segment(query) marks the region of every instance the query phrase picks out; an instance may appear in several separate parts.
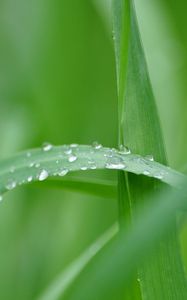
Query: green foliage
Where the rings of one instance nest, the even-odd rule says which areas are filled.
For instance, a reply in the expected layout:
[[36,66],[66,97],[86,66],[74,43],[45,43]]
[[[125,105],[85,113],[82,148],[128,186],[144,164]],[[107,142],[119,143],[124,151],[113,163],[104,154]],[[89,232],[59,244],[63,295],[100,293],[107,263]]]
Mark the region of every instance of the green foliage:
[[[93,300],[97,299],[120,300],[153,300],[182,300],[187,298],[187,287],[185,274],[186,242],[185,230],[181,239],[176,217],[181,210],[185,217],[186,203],[186,175],[167,167],[166,152],[173,167],[185,170],[186,156],[185,134],[186,130],[185,101],[186,90],[185,73],[185,54],[181,51],[187,44],[180,28],[185,28],[181,16],[185,10],[185,0],[181,8],[173,1],[144,1],[114,0],[111,10],[109,0],[84,0],[77,2],[65,1],[53,2],[46,0],[28,2],[11,0],[1,2],[0,57],[1,68],[0,85],[0,141],[0,197],[1,201],[0,218],[0,298],[7,300],[17,299],[58,300]],[[156,19],[164,15],[163,28],[168,27],[172,36],[174,53],[170,62],[163,52],[163,36],[155,43],[154,25],[161,24],[150,17],[151,8]],[[163,80],[167,65],[175,77]],[[53,146],[47,143],[41,149],[35,148],[45,140],[64,146]],[[92,146],[85,146],[94,140],[100,140],[105,147],[97,143]],[[176,80],[180,81],[181,94],[177,91]],[[177,24],[180,33],[171,28]],[[166,23],[167,17],[172,19],[170,25]],[[158,58],[155,64],[153,49]],[[19,153],[20,149],[34,149]],[[113,50],[112,35],[114,40],[115,54]],[[14,192],[5,193],[19,186]],[[181,244],[184,262],[181,258]],[[145,27],[150,34],[147,38]],[[113,15],[113,34],[111,27]],[[163,139],[160,120],[164,134]]]

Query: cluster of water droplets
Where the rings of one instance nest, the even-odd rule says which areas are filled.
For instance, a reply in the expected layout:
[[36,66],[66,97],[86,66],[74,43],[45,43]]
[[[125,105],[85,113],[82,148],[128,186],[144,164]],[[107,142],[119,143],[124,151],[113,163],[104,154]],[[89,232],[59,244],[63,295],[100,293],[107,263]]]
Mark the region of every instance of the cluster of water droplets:
[[[155,164],[151,163],[155,160],[151,154],[144,157],[141,157],[137,155],[131,155],[130,149],[126,146],[120,145],[118,150],[109,148],[104,148],[99,142],[94,142],[91,147],[87,147],[85,152],[84,150],[84,146],[80,146],[76,144],[66,145],[59,147],[55,147],[49,143],[44,143],[41,150],[44,153],[50,153],[46,157],[46,161],[40,156],[35,156],[31,150],[26,153],[24,164],[28,164],[30,171],[30,175],[26,177],[23,172],[20,180],[16,182],[14,174],[17,168],[13,165],[9,169],[10,174],[5,185],[7,190],[13,190],[17,185],[21,185],[25,183],[30,183],[36,180],[43,181],[47,179],[50,175],[63,177],[68,174],[69,171],[76,170],[80,170],[84,171],[89,170],[93,170],[104,166],[106,169],[125,170],[131,170],[135,173],[153,177],[162,180],[167,174],[166,170],[162,171],[155,169]],[[51,165],[48,159],[51,154]],[[0,194],[0,201],[2,200],[2,196]]]

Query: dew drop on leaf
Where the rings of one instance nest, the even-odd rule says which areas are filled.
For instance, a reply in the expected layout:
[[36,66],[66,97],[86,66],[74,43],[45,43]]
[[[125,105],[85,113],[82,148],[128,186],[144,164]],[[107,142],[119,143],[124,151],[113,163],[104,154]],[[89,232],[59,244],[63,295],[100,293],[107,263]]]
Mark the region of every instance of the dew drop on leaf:
[[33,178],[32,176],[29,176],[27,180],[28,182],[32,182]]
[[78,146],[78,144],[71,144],[70,147],[73,148],[77,148]]
[[49,175],[47,171],[46,170],[42,170],[39,175],[38,179],[40,180],[38,181],[43,181],[48,178]]
[[143,170],[143,175],[149,176],[150,174],[151,173],[147,170],[145,170],[144,172]]
[[72,154],[72,149],[70,147],[68,148],[63,152],[68,155]]
[[68,169],[63,169],[59,171],[58,174],[58,175],[62,177],[68,174]]
[[155,173],[154,178],[159,179],[163,179],[163,175],[160,173],[157,174],[156,175]]
[[0,197],[0,203],[3,199],[3,196],[1,194]]
[[125,165],[122,159],[118,157],[114,157],[116,156],[112,157],[108,159],[106,165],[104,166],[108,169],[125,169],[126,166]]
[[68,160],[69,162],[73,162],[77,160],[77,156],[72,154],[72,155],[69,156]]
[[82,169],[80,170],[87,170],[89,168],[85,166],[84,166],[80,168]]
[[127,146],[121,145],[119,147],[119,152],[122,154],[131,154],[131,151]]
[[154,159],[153,155],[147,155],[145,158],[150,161],[154,161]]
[[11,181],[13,180],[9,181],[8,182],[6,186],[7,190],[11,190],[15,188],[16,186],[16,181]]
[[95,142],[94,141],[92,145],[94,149],[98,150],[102,148],[102,145],[100,144],[96,141]]
[[42,147],[43,151],[45,151],[45,152],[49,151],[53,148],[52,144],[48,143],[44,143]]

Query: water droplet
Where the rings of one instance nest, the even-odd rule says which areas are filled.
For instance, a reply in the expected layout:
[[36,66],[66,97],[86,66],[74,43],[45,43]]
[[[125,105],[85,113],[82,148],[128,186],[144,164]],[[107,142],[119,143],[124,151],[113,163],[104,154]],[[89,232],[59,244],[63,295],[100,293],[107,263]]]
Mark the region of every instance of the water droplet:
[[32,182],[33,178],[32,176],[29,176],[27,180],[28,182]]
[[16,186],[16,182],[11,180],[10,182],[9,180],[6,186],[7,189],[10,190],[14,189]]
[[63,169],[59,171],[58,175],[61,176],[66,176],[64,175],[68,174],[68,169]]
[[147,170],[146,169],[143,173],[144,175],[149,176],[150,174],[151,173]]
[[3,196],[1,194],[0,197],[0,203],[3,199]]
[[84,166],[80,168],[82,169],[80,170],[87,170],[89,168],[85,166]]
[[26,155],[27,157],[31,157],[31,153],[29,152],[27,152]]
[[98,150],[102,148],[102,145],[100,144],[96,141],[95,142],[94,141],[92,145],[94,149]]
[[63,152],[68,155],[72,154],[72,149],[70,148],[68,148]]
[[25,182],[25,180],[23,180],[19,182],[19,186],[23,185]]
[[43,151],[45,151],[45,152],[49,151],[53,148],[52,144],[48,143],[44,143],[42,147]]
[[47,171],[46,170],[42,170],[39,175],[38,179],[40,180],[38,181],[43,181],[48,178],[49,175]]
[[104,157],[111,157],[116,153],[116,149],[108,149],[104,155]]
[[89,167],[88,168],[92,169],[96,169],[96,164],[94,160],[90,159],[88,161]]
[[70,147],[73,148],[77,148],[78,146],[78,144],[71,144]]
[[126,146],[124,145],[120,145],[119,148],[119,152],[122,154],[131,154],[131,150]]
[[98,167],[96,165],[92,165],[91,167],[90,165],[90,169],[94,170]]
[[29,165],[30,169],[31,168],[33,167],[35,163],[33,162],[32,161]]
[[109,158],[106,164],[106,168],[109,169],[125,169],[126,166],[125,165],[122,159],[118,157],[111,157],[113,158]]
[[68,160],[69,162],[73,162],[77,160],[77,156],[72,154],[73,155],[69,156]]
[[59,160],[56,160],[56,164],[59,164]]
[[137,278],[137,281],[140,282],[140,278]]
[[40,166],[40,163],[36,163],[35,166],[37,168],[41,167]]
[[146,158],[146,159],[150,161],[154,161],[154,159],[153,155],[148,155],[144,157]]
[[159,179],[163,179],[163,175],[160,173],[157,174],[156,175],[155,173],[154,178]]

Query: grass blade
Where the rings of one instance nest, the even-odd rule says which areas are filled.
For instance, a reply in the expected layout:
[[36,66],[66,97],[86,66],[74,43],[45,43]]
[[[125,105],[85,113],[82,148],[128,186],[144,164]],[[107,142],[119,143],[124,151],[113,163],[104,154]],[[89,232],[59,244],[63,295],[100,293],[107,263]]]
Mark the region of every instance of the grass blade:
[[137,174],[143,174],[150,177],[155,177],[165,182],[174,186],[180,186],[181,181],[185,176],[165,166],[153,161],[148,158],[144,158],[138,155],[129,154],[125,154],[113,149],[101,147],[98,149],[93,148],[93,146],[79,146],[73,147],[64,145],[66,146],[60,146],[54,147],[49,151],[45,151],[42,149],[36,149],[21,153],[9,159],[5,160],[0,163],[0,194],[13,189],[18,185],[27,184],[36,181],[42,181],[48,178],[48,176],[60,176],[62,177],[69,172],[82,170],[109,169],[117,170],[122,169]]
[[[157,161],[166,164],[166,159],[160,126],[151,86],[147,67],[143,49],[140,38],[133,1],[126,0],[114,0],[114,27],[117,69],[118,86],[119,108],[119,143],[127,145],[134,152],[142,155],[153,154]],[[149,262],[149,266],[139,270],[140,285],[143,299],[180,299],[181,289],[186,289],[184,283],[186,279],[182,265],[178,243],[177,231],[175,227],[171,234],[160,243],[155,250],[155,259]],[[130,219],[135,210],[137,205],[146,205],[145,200],[148,194],[153,193],[160,188],[160,184],[154,179],[149,180],[146,178],[135,178],[133,175],[120,172],[119,177],[119,205],[121,222],[123,223],[126,218]],[[172,289],[174,291],[173,296],[169,294]],[[168,273],[169,281],[164,275]],[[180,273],[180,277],[175,275]],[[134,284],[136,289],[136,282]]]

